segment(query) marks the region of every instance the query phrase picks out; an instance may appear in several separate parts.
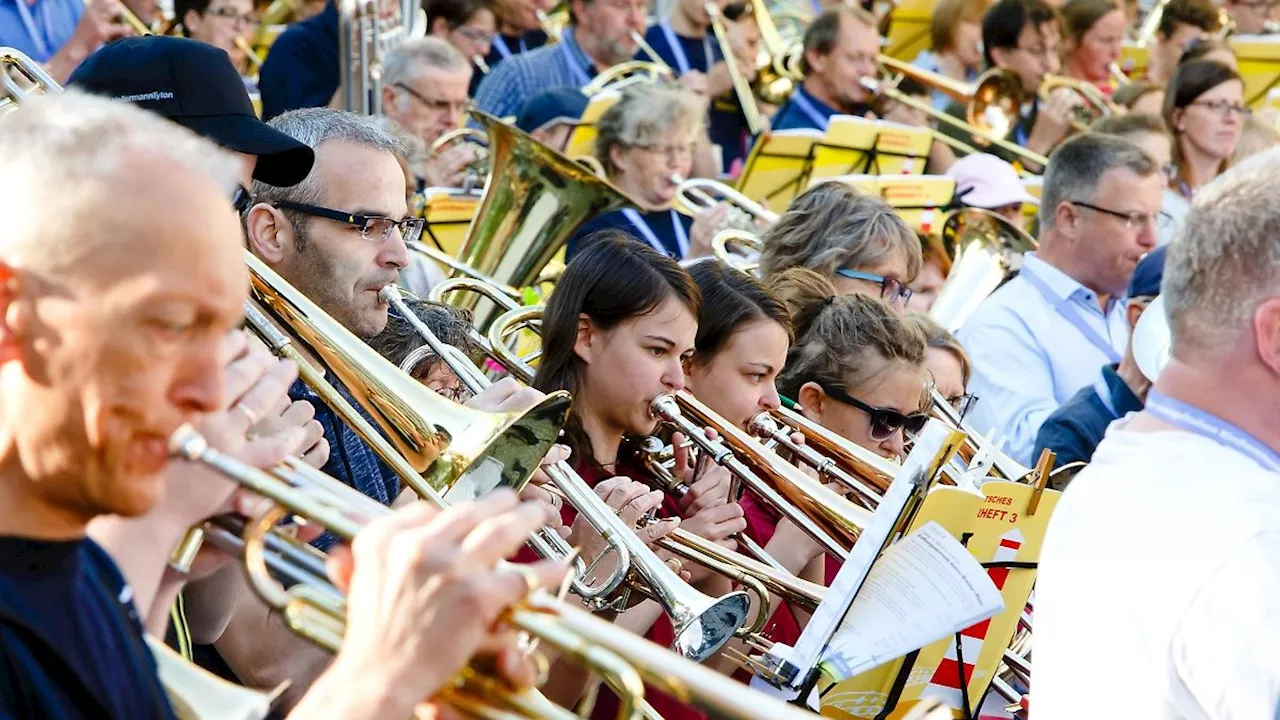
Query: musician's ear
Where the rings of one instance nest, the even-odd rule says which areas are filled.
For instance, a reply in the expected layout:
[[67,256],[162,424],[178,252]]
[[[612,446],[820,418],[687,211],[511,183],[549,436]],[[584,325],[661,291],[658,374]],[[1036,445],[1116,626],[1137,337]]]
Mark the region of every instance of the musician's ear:
[[615,169],[624,168],[623,160],[623,156],[626,150],[622,145],[614,143],[608,147],[608,155],[610,163]]
[[598,337],[595,325],[586,314],[580,314],[577,322],[576,335],[574,345],[574,352],[583,362],[590,363],[595,350]]
[[293,227],[280,210],[265,203],[259,203],[248,211],[245,223],[245,232],[248,249],[271,266],[282,262],[294,242]]
[[1280,297],[1272,297],[1260,303],[1253,316],[1253,327],[1256,345],[1259,358],[1271,371],[1276,377],[1280,379]]
[[827,56],[811,49],[805,51],[805,63],[810,73],[824,74],[827,66]]
[[819,423],[824,408],[825,394],[818,384],[810,381],[803,384],[798,391],[796,400],[802,408],[813,414],[810,419],[816,419]]

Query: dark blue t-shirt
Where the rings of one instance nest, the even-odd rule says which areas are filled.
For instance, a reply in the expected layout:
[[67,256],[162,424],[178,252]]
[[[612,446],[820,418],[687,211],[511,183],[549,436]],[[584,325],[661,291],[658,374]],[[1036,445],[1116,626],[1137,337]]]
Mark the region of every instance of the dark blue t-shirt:
[[[723,55],[710,32],[702,38],[690,38],[671,32],[682,55],[673,49],[666,31],[667,25],[660,23],[649,27],[645,34],[645,39],[662,60],[678,74],[683,72],[683,66],[687,65],[688,69],[706,73],[717,63],[723,60]],[[734,95],[732,91],[712,100],[708,116],[708,132],[710,140],[722,148],[723,171],[727,171],[734,162],[744,157],[751,140],[746,128],[745,119]],[[636,55],[637,60],[652,60],[642,48]]]
[[566,251],[566,262],[570,261],[577,253],[589,244],[591,235],[604,229],[617,229],[627,233],[639,242],[645,243],[677,260],[683,259],[685,254],[680,245],[677,225],[684,230],[684,238],[688,237],[692,222],[691,217],[670,209],[651,212],[632,211],[654,237],[651,241],[642,229],[637,227],[624,211],[618,210],[599,216],[582,227],[570,238]]
[[1145,404],[1132,391],[1116,371],[1116,364],[1103,367],[1102,375],[1108,397],[1104,403],[1094,384],[1083,388],[1051,414],[1042,425],[1037,433],[1033,457],[1038,457],[1046,447],[1056,454],[1055,466],[1060,466],[1074,462],[1089,462],[1097,446],[1101,442],[1110,423],[1130,413],[1142,410]]
[[109,718],[126,720],[174,718],[158,676],[156,664],[143,638],[143,630],[132,599],[132,590],[108,554],[92,540],[50,542],[0,536],[0,718]]
[[267,121],[290,110],[311,107],[327,107],[340,84],[338,14],[335,3],[330,1],[319,15],[293,24],[274,42],[260,71],[259,87],[262,103],[263,120]]

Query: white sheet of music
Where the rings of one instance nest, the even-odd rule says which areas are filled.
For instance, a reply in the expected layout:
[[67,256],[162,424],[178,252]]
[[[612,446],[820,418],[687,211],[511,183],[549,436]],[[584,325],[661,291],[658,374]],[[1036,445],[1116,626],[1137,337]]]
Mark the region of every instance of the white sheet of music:
[[1001,595],[979,562],[938,524],[931,522],[889,547],[875,563],[844,620],[822,658],[823,671],[835,678],[847,678],[934,642],[1002,611],[1004,606]]

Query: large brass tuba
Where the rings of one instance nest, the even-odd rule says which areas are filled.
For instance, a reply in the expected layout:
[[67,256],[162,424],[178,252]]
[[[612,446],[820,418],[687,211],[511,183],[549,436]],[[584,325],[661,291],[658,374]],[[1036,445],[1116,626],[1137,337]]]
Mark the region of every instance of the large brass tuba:
[[1034,238],[999,215],[981,208],[963,208],[950,214],[943,224],[943,243],[954,264],[929,314],[936,321],[951,332],[955,332],[986,297],[1004,282],[1007,277],[1021,266],[1022,256],[1039,245]]
[[[590,218],[629,205],[629,200],[622,192],[581,165],[488,114],[473,111],[473,115],[488,133],[490,174],[482,201],[458,256],[458,261],[502,285],[517,289],[530,285],[578,227]],[[483,327],[493,311],[492,303],[470,296],[464,304],[474,310],[479,325]]]

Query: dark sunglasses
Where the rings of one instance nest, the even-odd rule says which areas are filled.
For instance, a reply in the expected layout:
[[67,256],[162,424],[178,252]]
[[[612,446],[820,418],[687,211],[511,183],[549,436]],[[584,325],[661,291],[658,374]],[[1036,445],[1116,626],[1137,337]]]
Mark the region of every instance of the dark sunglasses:
[[908,302],[913,293],[912,289],[908,287],[897,279],[876,274],[843,267],[835,269],[836,274],[847,278],[867,281],[881,285],[880,298],[891,304],[900,302],[904,305]]
[[276,207],[331,220],[357,228],[364,238],[385,242],[390,239],[393,231],[398,229],[405,244],[412,244],[420,239],[424,223],[423,218],[410,218],[399,220],[387,217],[346,212],[309,204],[282,201],[275,203]]
[[847,394],[844,390],[834,386],[819,385],[826,394],[838,401],[855,407],[866,413],[870,419],[870,433],[872,440],[879,442],[887,439],[901,429],[908,438],[918,434],[928,422],[929,416],[923,413],[905,415],[893,409],[876,407],[863,402]]

